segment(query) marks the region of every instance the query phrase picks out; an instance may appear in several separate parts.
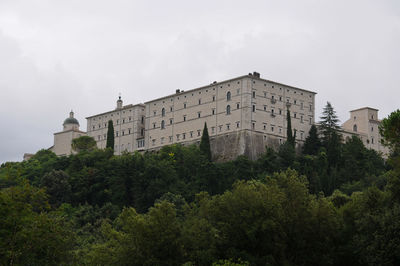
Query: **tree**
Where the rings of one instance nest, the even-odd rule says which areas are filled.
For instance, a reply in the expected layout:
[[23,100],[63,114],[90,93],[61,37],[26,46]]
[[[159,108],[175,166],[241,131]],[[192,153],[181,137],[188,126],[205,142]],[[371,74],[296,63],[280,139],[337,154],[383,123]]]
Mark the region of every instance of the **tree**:
[[295,147],[295,134],[294,136],[292,132],[291,121],[290,111],[288,108],[287,113],[287,142],[294,147]]
[[93,137],[87,136],[81,136],[81,137],[73,139],[71,145],[73,150],[77,152],[86,151],[91,151],[96,148],[96,142]]
[[313,155],[317,155],[321,145],[320,138],[319,140],[317,129],[315,125],[312,125],[310,129],[309,134],[306,139],[303,148],[303,152],[304,154]]
[[211,160],[211,152],[209,136],[208,131],[207,125],[205,122],[203,132],[200,144],[200,149],[201,153],[205,155],[208,159],[210,162]]
[[339,162],[340,158],[342,138],[338,131],[340,128],[338,125],[339,120],[330,102],[327,103],[323,110],[320,123],[320,129],[322,136],[322,142],[325,147],[327,151],[329,166],[336,166]]
[[383,144],[389,147],[394,151],[399,151],[400,149],[400,111],[398,108],[397,110],[391,113],[388,117],[383,119],[380,126],[379,127],[379,131],[381,135],[383,138]]
[[46,192],[49,196],[49,200],[52,205],[57,207],[64,203],[69,202],[71,193],[71,186],[68,181],[69,177],[64,171],[60,170],[52,170],[52,171],[44,175],[41,181],[41,186],[46,188]]
[[110,120],[108,122],[108,128],[107,137],[106,148],[112,148],[110,149],[114,150],[114,131],[113,122],[114,121]]

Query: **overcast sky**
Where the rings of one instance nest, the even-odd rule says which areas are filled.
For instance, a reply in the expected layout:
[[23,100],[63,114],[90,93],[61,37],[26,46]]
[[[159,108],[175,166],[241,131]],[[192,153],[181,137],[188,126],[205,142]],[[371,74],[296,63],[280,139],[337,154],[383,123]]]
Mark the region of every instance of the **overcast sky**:
[[317,92],[316,99],[316,116],[319,117],[323,106],[330,100],[343,123],[349,116],[349,110],[367,106],[379,109],[379,117],[383,118],[399,107],[400,93],[400,1],[370,0],[325,0],[263,1],[206,0],[198,1],[68,0],[0,0],[0,162],[21,160],[25,152],[33,153],[42,148],[53,146],[53,133],[61,131],[63,122],[72,108],[83,129],[87,130],[85,117],[114,109],[120,92],[125,104],[143,102],[173,93],[177,89],[190,89],[257,71],[264,78]]

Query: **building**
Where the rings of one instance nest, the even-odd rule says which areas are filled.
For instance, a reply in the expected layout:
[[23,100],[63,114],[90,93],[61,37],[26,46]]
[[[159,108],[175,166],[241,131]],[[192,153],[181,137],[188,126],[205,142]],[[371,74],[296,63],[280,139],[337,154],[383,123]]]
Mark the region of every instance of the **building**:
[[[54,133],[54,145],[48,149],[53,151],[56,155],[61,156],[69,155],[73,153],[71,146],[72,140],[79,137],[86,135],[86,132],[80,131],[78,126],[80,126],[78,120],[74,117],[74,113],[75,112],[71,111],[69,117],[64,120],[63,127],[63,131]],[[25,155],[24,158],[25,161]]]
[[381,144],[381,136],[379,132],[379,126],[381,122],[378,118],[378,109],[367,107],[362,108],[350,111],[350,117],[347,121],[342,124],[342,134],[345,139],[354,135],[360,138],[366,147],[381,152],[386,157],[389,153],[389,149]]
[[96,140],[98,148],[105,148],[106,144],[108,127],[108,121],[113,121],[115,136],[114,148],[115,154],[120,155],[123,151],[132,152],[138,150],[144,150],[145,127],[145,105],[141,104],[132,105],[132,104],[124,106],[121,97],[118,98],[116,107],[114,110],[88,117],[87,118],[87,135],[92,137]]
[[115,133],[115,153],[120,154],[124,151],[131,152],[137,150],[159,150],[162,146],[177,143],[184,145],[200,142],[204,123],[207,123],[213,157],[217,160],[227,160],[235,158],[239,155],[245,155],[252,159],[256,158],[265,151],[265,146],[277,147],[286,140],[286,113],[289,109],[291,113],[292,127],[297,133],[297,143],[301,144],[305,139],[311,126],[314,122],[315,92],[310,91],[261,78],[259,73],[255,72],[250,74],[186,91],[178,90],[173,94],[140,104],[123,106],[121,98],[117,101],[117,109],[104,113],[87,117],[87,123],[88,135],[94,137],[100,149],[106,146],[107,123],[109,119],[113,120]]

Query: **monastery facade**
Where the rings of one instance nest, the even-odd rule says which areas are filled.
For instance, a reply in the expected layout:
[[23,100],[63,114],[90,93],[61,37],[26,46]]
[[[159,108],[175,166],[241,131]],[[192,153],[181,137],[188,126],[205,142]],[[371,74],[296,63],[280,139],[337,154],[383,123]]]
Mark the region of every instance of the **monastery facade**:
[[[296,132],[296,144],[298,149],[304,142],[312,125],[315,124],[315,92],[261,78],[259,73],[255,72],[220,82],[213,82],[209,85],[189,90],[176,90],[174,94],[152,100],[144,103],[123,105],[121,97],[117,100],[116,109],[87,117],[87,132],[79,131],[79,122],[75,119],[73,111],[63,124],[63,131],[54,134],[54,145],[50,149],[58,155],[68,155],[72,153],[71,144],[72,139],[85,135],[92,136],[96,140],[98,148],[106,148],[108,121],[113,120],[115,142],[114,151],[117,156],[125,152],[158,150],[165,145],[178,143],[183,145],[196,144],[200,143],[205,122],[208,128],[213,160],[231,160],[240,155],[244,155],[251,159],[255,159],[264,152],[266,146],[276,149],[287,140],[287,122],[286,118],[288,109],[291,116],[292,130]],[[350,111],[350,119],[343,123],[341,131],[344,140],[354,135],[358,136],[367,148],[373,149],[386,155],[390,152],[382,145],[378,127],[380,123],[377,109],[366,107]]]
[[286,111],[290,110],[292,121],[292,128],[297,131],[297,144],[303,143],[315,118],[315,92],[279,83],[261,78],[259,73],[254,73],[220,82],[214,82],[209,85],[187,91],[177,89],[174,94],[146,102],[142,104],[123,106],[121,98],[117,101],[117,109],[104,113],[87,117],[87,134],[96,140],[99,148],[104,148],[107,137],[107,124],[109,119],[113,120],[115,135],[115,154],[120,154],[124,151],[130,152],[145,150],[157,150],[163,146],[178,143],[185,145],[196,143],[200,141],[204,124],[207,123],[213,155],[214,159],[231,159],[243,154],[253,159],[265,151],[265,146],[276,147],[286,141]]

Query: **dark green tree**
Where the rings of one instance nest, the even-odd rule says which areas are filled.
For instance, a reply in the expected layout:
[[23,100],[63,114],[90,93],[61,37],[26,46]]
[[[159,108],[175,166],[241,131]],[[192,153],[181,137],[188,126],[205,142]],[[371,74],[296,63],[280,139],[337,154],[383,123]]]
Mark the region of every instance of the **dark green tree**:
[[294,136],[292,131],[291,120],[290,111],[288,108],[287,113],[287,142],[294,147],[295,147],[295,136]]
[[339,120],[330,102],[327,103],[323,110],[320,123],[320,129],[322,137],[322,145],[326,148],[328,157],[329,166],[333,167],[337,166],[340,160],[341,153],[342,135],[338,132],[339,128],[340,128],[338,124]]
[[312,125],[310,129],[309,134],[306,139],[303,148],[303,152],[304,154],[313,155],[317,155],[321,145],[320,138],[319,140],[317,129],[315,125]]
[[205,122],[203,132],[200,144],[200,149],[201,153],[207,157],[210,162],[211,160],[211,152],[209,136],[208,131],[207,125]]
[[114,121],[110,120],[108,122],[108,128],[107,137],[106,148],[112,148],[110,149],[114,150],[114,131],[113,122]]
[[73,139],[71,145],[72,149],[77,152],[86,151],[90,151],[96,148],[96,142],[93,137],[87,136],[81,136],[81,137]]

